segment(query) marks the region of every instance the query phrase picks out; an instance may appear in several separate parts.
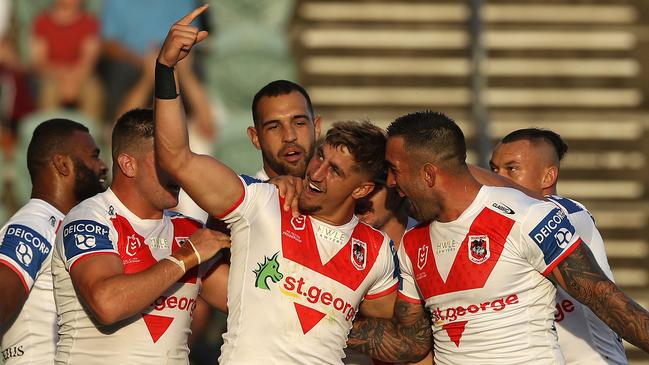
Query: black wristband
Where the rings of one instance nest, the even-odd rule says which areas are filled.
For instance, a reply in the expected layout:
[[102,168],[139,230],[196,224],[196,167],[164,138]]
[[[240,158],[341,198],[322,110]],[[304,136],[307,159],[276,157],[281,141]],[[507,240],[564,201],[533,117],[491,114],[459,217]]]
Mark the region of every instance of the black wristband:
[[174,68],[165,65],[156,60],[155,71],[155,85],[154,89],[155,97],[159,99],[174,99],[178,97],[174,75]]

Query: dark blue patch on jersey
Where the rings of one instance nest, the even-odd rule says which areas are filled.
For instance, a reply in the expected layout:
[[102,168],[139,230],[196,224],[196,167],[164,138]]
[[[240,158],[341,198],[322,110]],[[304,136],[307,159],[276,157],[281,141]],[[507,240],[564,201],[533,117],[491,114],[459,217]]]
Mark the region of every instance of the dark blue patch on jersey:
[[570,199],[554,195],[547,198],[549,200],[562,207],[570,214],[576,213],[580,211],[585,210],[582,207],[575,202]]
[[241,174],[240,176],[244,181],[247,186],[258,183],[263,183],[263,181],[253,177],[246,175]]
[[69,260],[83,253],[107,250],[113,250],[114,248],[109,238],[109,228],[97,222],[89,220],[78,220],[65,225],[63,232],[63,240],[66,259]]
[[5,255],[11,259],[29,274],[34,282],[38,273],[43,263],[51,252],[52,248],[52,243],[36,231],[27,226],[16,224],[10,224],[7,228],[0,247],[0,253]]
[[555,208],[547,214],[529,234],[532,239],[540,248],[544,255],[545,264],[549,264],[562,254],[572,240],[575,233],[575,229],[572,225],[563,211],[558,208]]
[[397,278],[399,284],[398,288],[401,289],[403,288],[403,281],[401,276],[399,260],[396,248],[392,240],[390,240],[389,245],[391,252],[393,260],[394,266],[393,278]]

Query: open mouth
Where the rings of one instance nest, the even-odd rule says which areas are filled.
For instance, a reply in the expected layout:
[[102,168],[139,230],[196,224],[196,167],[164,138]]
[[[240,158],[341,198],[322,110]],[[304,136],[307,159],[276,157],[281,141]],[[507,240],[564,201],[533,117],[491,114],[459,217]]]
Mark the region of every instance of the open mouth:
[[298,148],[294,147],[289,147],[284,150],[282,155],[285,160],[290,163],[296,163],[302,160],[303,155],[302,151]]
[[179,193],[180,189],[180,186],[175,184],[170,184],[166,186],[167,190],[173,193]]
[[312,192],[319,193],[323,193],[324,191],[322,190],[316,185],[312,182],[309,182],[307,186],[308,186],[308,189]]

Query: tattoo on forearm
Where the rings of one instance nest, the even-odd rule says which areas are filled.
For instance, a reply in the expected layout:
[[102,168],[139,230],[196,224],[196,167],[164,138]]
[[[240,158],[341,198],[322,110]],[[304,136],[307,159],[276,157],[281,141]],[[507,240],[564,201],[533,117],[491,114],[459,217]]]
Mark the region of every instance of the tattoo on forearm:
[[583,243],[555,268],[549,278],[556,284],[561,286],[572,296],[587,306],[603,321],[623,338],[629,342],[641,348],[646,352],[649,352],[649,313],[625,294],[612,282],[607,278],[598,265],[588,247]]
[[373,358],[384,361],[392,362],[401,361],[417,361],[424,357],[431,350],[432,340],[432,333],[430,320],[423,306],[418,304],[412,304],[402,300],[397,300],[393,320],[360,317],[355,320],[352,331],[349,335],[348,342],[349,347],[367,354]]

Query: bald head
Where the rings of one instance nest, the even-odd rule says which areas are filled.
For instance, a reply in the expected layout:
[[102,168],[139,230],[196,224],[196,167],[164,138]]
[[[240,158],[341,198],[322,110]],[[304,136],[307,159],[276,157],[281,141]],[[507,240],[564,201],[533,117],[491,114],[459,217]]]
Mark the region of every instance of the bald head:
[[544,195],[555,194],[560,162],[567,151],[567,146],[558,134],[551,131],[533,128],[514,131],[503,138],[493,151],[490,166],[493,171],[502,176],[506,177],[531,190]]

